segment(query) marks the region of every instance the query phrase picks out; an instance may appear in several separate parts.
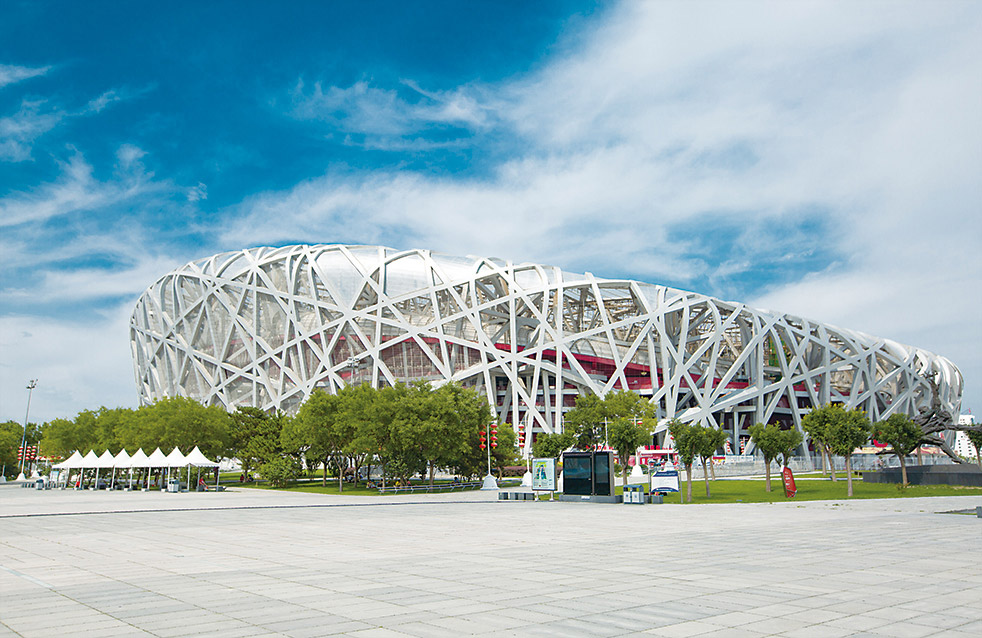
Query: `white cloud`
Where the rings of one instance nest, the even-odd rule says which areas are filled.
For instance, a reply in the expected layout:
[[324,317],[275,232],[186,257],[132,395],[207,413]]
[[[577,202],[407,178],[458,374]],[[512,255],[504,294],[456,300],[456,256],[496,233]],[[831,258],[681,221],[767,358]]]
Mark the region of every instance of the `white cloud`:
[[96,321],[76,321],[66,318],[55,319],[35,316],[0,316],[0,386],[5,390],[0,396],[0,421],[14,420],[20,422],[24,420],[28,391],[18,392],[31,379],[38,379],[38,385],[33,394],[30,410],[30,421],[43,422],[56,418],[72,417],[83,409],[95,409],[94,400],[110,407],[122,406],[135,407],[138,403],[128,339],[128,320],[133,304],[127,301]]
[[402,98],[397,90],[373,87],[368,81],[360,81],[346,88],[330,86],[325,89],[318,81],[309,92],[301,79],[293,91],[292,117],[302,120],[316,120],[328,123],[335,129],[343,132],[369,135],[375,145],[395,144],[391,139],[415,135],[432,125],[446,125],[469,128],[481,128],[487,124],[489,111],[468,86],[445,92],[425,90],[413,81],[403,81],[419,98],[415,103]]
[[24,100],[17,113],[0,119],[0,161],[22,162],[31,159],[31,150],[34,141],[42,135],[55,127],[66,116],[62,111],[55,109],[44,109],[46,102],[42,100]]
[[10,227],[30,223],[35,223],[81,211],[89,211],[110,206],[120,202],[166,188],[165,184],[152,181],[153,173],[147,173],[139,161],[144,152],[135,146],[125,145],[119,149],[116,180],[100,181],[93,177],[92,167],[78,151],[74,152],[67,162],[60,162],[61,174],[57,180],[36,188],[31,191],[14,193],[0,199],[0,227]]
[[[34,144],[41,136],[55,128],[64,121],[74,118],[85,117],[100,113],[112,104],[137,94],[125,91],[111,90],[91,100],[82,108],[73,111],[44,99],[23,99],[17,113],[0,118],[0,161],[19,162],[31,160]],[[0,66],[0,86],[3,85],[4,67]],[[36,75],[46,72],[48,67],[42,69],[34,69]]]
[[27,79],[45,75],[51,68],[50,66],[40,67],[29,67],[12,65],[0,64],[0,88]]

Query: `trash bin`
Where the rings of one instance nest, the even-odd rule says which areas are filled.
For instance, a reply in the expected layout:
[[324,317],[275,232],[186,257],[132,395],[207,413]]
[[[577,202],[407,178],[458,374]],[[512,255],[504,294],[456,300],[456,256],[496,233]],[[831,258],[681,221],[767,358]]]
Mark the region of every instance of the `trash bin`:
[[642,485],[628,485],[624,487],[623,496],[623,503],[628,504],[645,504],[645,487]]
[[38,490],[42,490],[42,492],[45,488],[43,479],[40,478],[35,481],[37,491]]
[[176,493],[180,492],[180,479],[168,479],[167,491],[170,492]]
[[651,504],[663,504],[664,500],[664,494],[656,492],[651,495],[650,500]]

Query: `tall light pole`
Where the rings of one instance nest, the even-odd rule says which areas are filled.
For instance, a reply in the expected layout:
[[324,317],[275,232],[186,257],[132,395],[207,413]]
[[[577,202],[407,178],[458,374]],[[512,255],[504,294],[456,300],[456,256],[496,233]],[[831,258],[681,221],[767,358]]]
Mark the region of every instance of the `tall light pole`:
[[25,415],[24,429],[21,446],[21,463],[19,479],[24,479],[24,465],[26,461],[26,435],[27,431],[31,398],[33,390],[37,385],[37,379],[29,381],[27,388],[29,391],[26,414]]

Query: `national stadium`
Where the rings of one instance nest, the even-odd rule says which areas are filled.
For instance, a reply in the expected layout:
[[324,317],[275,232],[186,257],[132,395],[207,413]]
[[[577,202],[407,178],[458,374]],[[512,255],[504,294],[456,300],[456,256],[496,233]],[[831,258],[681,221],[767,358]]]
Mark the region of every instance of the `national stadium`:
[[913,416],[932,405],[932,383],[944,410],[959,415],[963,380],[958,368],[946,358],[915,347],[791,315],[754,309],[745,305],[659,285],[566,272],[557,267],[472,256],[460,257],[423,250],[396,250],[380,246],[300,245],[227,252],[189,263],[156,281],[138,300],[129,325],[136,378],[142,403],[177,395],[227,407],[250,406],[293,413],[316,387],[332,392],[345,385],[369,383],[376,387],[422,379],[438,385],[452,380],[486,395],[502,421],[533,435],[523,438],[526,454],[538,432],[562,432],[563,415],[580,396],[630,389],[656,404],[662,431],[668,419],[705,423],[725,430],[734,449],[747,438],[751,424],[778,422],[797,427],[811,408],[830,403],[865,410],[873,422],[898,411]]

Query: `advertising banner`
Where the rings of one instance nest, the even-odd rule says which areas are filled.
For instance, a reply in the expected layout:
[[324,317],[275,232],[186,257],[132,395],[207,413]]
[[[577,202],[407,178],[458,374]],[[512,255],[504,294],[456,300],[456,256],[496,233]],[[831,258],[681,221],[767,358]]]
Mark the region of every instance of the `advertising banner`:
[[556,458],[534,458],[532,461],[532,491],[556,491]]
[[782,471],[782,474],[786,497],[793,498],[796,494],[796,486],[792,471],[789,467],[785,466]]

